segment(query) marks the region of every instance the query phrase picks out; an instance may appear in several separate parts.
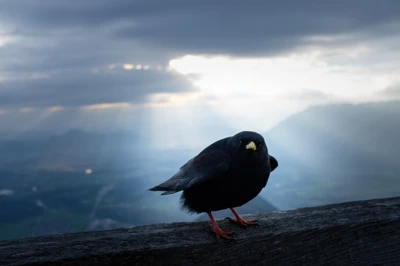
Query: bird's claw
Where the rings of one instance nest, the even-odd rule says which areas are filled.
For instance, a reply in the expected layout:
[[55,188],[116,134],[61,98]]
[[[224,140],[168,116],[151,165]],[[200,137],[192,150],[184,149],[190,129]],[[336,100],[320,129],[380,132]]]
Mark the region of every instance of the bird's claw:
[[238,224],[240,226],[244,228],[247,228],[249,226],[257,226],[259,229],[260,225],[259,225],[257,220],[254,220],[246,221],[242,219],[237,220],[227,217],[226,216],[225,220],[228,219],[230,223]]
[[253,225],[257,227],[258,228],[260,228],[260,223],[259,225],[258,220],[253,220],[249,221],[245,221],[245,222],[250,223],[252,223],[248,225]]
[[211,227],[211,229],[210,230],[216,234],[216,236],[218,241],[221,237],[222,238],[232,241],[236,242],[236,240],[232,237],[238,235],[234,232],[227,232],[223,231],[219,228]]

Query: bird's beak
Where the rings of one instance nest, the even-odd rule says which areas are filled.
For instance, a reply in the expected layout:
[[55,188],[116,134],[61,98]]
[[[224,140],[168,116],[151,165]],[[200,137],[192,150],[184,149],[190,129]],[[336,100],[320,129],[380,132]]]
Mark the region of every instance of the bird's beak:
[[246,149],[249,149],[247,150],[251,149],[255,151],[256,151],[256,146],[254,142],[252,141],[246,145]]

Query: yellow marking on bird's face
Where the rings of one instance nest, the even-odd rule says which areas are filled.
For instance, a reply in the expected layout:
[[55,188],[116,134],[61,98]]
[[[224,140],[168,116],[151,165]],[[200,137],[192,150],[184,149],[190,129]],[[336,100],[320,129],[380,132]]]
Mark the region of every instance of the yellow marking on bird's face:
[[247,150],[252,149],[255,151],[256,151],[256,146],[254,142],[252,141],[246,145],[246,149],[249,149]]

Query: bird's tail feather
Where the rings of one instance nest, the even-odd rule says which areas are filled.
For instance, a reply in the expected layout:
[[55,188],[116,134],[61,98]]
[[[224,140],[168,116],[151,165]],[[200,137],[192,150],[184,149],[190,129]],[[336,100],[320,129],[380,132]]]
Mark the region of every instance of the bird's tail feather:
[[162,195],[168,195],[176,193],[178,191],[167,191],[161,194]]
[[148,189],[151,191],[166,191],[160,195],[167,195],[176,193],[178,191],[173,190],[169,190],[168,188],[160,186],[155,186],[155,187]]

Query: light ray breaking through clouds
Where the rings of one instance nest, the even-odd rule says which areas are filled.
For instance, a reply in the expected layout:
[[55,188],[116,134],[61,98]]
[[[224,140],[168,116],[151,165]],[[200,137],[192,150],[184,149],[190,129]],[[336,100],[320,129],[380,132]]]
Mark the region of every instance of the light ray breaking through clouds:
[[71,2],[59,4],[46,0],[33,4],[26,0],[18,0],[0,3],[0,95],[0,131],[34,130],[65,130],[76,127],[94,130],[133,128],[132,121],[145,121],[141,123],[162,133],[160,125],[148,125],[159,122],[173,132],[184,129],[176,124],[192,125],[194,120],[199,124],[191,129],[195,133],[208,125],[204,119],[214,119],[231,130],[251,129],[265,131],[292,114],[313,105],[340,102],[354,103],[400,99],[397,87],[400,81],[400,51],[396,48],[400,46],[398,1],[341,1],[318,3],[314,1],[256,1],[251,4],[241,1],[232,1],[228,7],[223,1],[152,1],[87,1],[81,5]]
[[[262,58],[241,58],[218,56],[205,56],[188,55],[170,61],[170,66],[177,71],[188,78],[196,88],[205,93],[213,96],[214,100],[212,104],[229,121],[236,121],[237,125],[257,125],[256,129],[265,131],[289,115],[302,110],[312,105],[345,102],[355,103],[388,100],[385,96],[377,92],[386,90],[395,82],[400,79],[397,69],[379,69],[379,63],[375,64],[364,65],[356,60],[367,60],[377,52],[373,47],[361,46],[343,51],[335,49],[320,49],[298,53],[292,53],[285,56],[281,56]],[[339,63],[339,58],[343,61],[355,60],[355,62]],[[263,124],[259,126],[259,120],[265,120]]]

